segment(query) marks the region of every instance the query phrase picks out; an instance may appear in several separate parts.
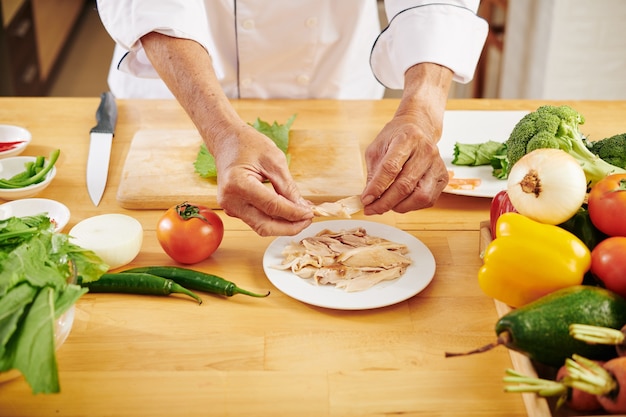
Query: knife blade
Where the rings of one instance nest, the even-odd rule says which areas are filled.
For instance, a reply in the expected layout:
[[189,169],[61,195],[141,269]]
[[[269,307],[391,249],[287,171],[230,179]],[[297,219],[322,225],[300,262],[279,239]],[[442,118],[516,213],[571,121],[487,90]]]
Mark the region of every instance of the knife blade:
[[108,176],[111,149],[117,117],[117,108],[114,96],[111,92],[105,92],[101,94],[101,100],[98,108],[96,112],[96,117],[97,125],[90,130],[90,143],[87,163],[86,180],[89,195],[94,205],[98,206],[102,198],[105,189]]

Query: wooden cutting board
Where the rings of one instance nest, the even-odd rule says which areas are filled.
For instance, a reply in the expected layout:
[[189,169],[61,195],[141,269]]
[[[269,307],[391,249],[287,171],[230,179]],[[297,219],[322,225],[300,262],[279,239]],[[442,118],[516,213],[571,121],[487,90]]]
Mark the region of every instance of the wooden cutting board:
[[[188,201],[219,209],[217,201],[217,186],[215,181],[202,178],[194,172],[194,163],[202,140],[196,130],[139,130],[133,138],[124,165],[117,195],[117,202],[125,209],[167,209],[173,205]],[[342,131],[291,130],[289,151],[291,155],[290,170],[304,198],[317,204],[328,201],[334,201],[348,196],[360,194],[365,184],[365,170],[358,137],[355,133]]]

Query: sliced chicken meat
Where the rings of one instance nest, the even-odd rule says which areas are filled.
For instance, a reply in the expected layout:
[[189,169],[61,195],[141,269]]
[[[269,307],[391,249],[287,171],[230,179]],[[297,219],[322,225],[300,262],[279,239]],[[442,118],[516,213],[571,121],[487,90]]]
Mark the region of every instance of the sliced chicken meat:
[[380,245],[373,246],[362,246],[340,254],[336,258],[337,262],[344,265],[357,268],[376,268],[388,269],[400,266],[407,266],[412,262],[401,253],[387,249],[387,247]]
[[363,206],[359,196],[352,196],[333,202],[327,202],[311,207],[315,216],[331,217],[350,218],[352,214],[354,214],[362,210]]
[[328,230],[321,231],[316,236],[305,238],[298,242],[293,242],[285,247],[282,254],[284,258],[282,263],[275,268],[289,270],[303,279],[311,279],[318,285],[334,285],[349,292],[365,290],[383,281],[395,279],[403,275],[407,268],[411,263],[411,259],[405,256],[408,252],[406,245],[394,242],[378,237],[368,235],[364,228],[357,228],[335,232]]
[[396,279],[405,273],[406,267],[396,267],[389,269],[383,269],[376,271],[372,271],[368,273],[365,273],[350,280],[346,280],[336,283],[337,288],[345,289],[348,292],[353,292],[366,290],[383,281],[392,280]]

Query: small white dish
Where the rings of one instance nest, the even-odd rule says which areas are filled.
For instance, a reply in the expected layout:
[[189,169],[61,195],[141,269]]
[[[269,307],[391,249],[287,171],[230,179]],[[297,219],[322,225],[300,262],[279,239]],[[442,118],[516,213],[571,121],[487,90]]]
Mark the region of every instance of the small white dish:
[[[42,182],[21,188],[11,188],[13,189],[4,188],[0,189],[0,199],[7,200],[14,200],[31,197],[43,191],[52,181],[56,174],[56,166],[53,166]],[[8,179],[26,170],[25,164],[31,161],[35,161],[37,157],[31,156],[17,156],[0,159],[0,179]]]
[[[0,124],[0,158],[3,158],[11,156],[15,156],[21,154],[31,141],[32,137],[31,133],[26,129],[19,126]],[[17,144],[9,149],[5,150],[2,150],[4,144],[11,142],[18,142],[21,141],[21,143]]]
[[65,228],[70,218],[70,211],[68,207],[57,201],[48,199],[36,198],[30,198],[26,199],[22,199],[9,202],[0,205],[0,220],[4,220],[10,217],[22,217],[45,214],[55,223],[55,231],[60,232]]

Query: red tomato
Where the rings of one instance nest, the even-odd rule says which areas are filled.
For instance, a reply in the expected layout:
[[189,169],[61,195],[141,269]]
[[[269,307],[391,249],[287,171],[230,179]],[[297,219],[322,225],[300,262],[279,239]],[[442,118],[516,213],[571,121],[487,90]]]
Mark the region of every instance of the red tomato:
[[193,264],[205,260],[215,252],[221,243],[224,232],[223,222],[216,213],[207,207],[187,203],[183,203],[168,209],[158,222],[156,230],[159,243],[167,254],[176,261],[183,264]]
[[588,200],[588,210],[590,218],[595,227],[609,236],[626,236],[626,174],[613,174],[604,178],[595,184],[589,193]]
[[591,253],[591,271],[597,278],[601,280],[606,288],[626,298],[626,237],[617,236],[607,238],[597,244]]

